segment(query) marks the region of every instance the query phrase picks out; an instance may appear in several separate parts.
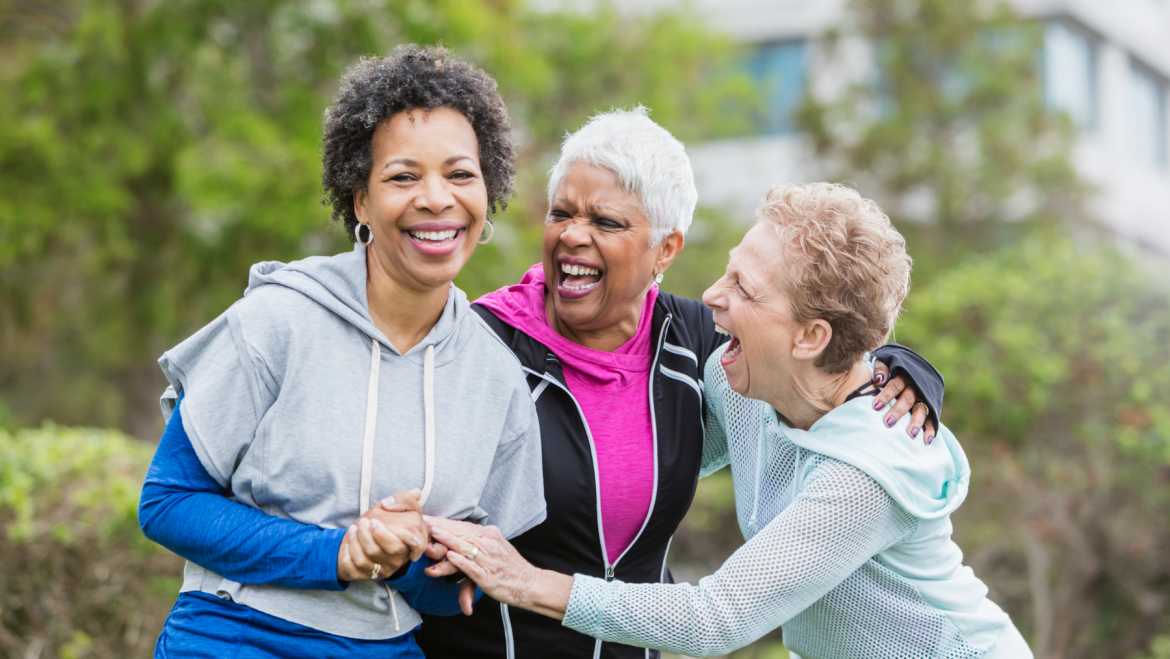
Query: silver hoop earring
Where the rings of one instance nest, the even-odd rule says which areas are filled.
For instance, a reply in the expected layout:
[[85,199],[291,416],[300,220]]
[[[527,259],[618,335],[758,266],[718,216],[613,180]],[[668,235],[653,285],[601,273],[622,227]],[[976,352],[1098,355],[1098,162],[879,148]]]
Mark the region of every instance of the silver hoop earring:
[[485,223],[486,238],[484,238],[481,233],[481,237],[478,241],[479,244],[488,244],[494,236],[494,228],[493,224],[490,220]]
[[664,278],[664,277],[663,273],[656,274],[655,281],[657,284],[661,284]]
[[[362,245],[367,246],[372,242],[372,229],[367,224],[359,223],[355,227],[354,232],[356,240]],[[362,230],[364,227],[366,238],[363,239],[362,234]]]

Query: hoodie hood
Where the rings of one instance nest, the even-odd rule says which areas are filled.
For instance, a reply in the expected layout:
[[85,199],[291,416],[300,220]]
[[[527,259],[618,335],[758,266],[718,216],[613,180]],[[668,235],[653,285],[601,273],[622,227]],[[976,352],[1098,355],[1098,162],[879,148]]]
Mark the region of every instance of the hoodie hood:
[[244,292],[245,297],[266,285],[277,285],[296,291],[330,311],[387,349],[422,366],[426,345],[435,345],[436,365],[447,363],[458,346],[457,333],[467,314],[466,295],[452,283],[446,305],[438,322],[421,342],[403,355],[374,324],[368,308],[367,285],[366,247],[357,243],[351,252],[334,256],[315,256],[285,264],[277,261],[258,262],[250,268],[248,285]]
[[944,426],[940,426],[932,444],[927,445],[919,439],[911,439],[907,434],[910,416],[906,415],[890,429],[882,421],[883,412],[874,410],[870,398],[863,397],[849,401],[827,413],[807,431],[789,428],[784,433],[797,446],[844,462],[862,471],[872,478],[905,510],[918,518],[928,520],[944,517],[959,507],[967,494],[970,477],[970,467],[964,452],[953,434]]

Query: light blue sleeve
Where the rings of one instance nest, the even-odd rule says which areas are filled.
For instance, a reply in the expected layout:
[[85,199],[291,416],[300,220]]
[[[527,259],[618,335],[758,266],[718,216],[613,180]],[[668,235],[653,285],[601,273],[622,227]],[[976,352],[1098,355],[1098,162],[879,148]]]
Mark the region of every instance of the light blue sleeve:
[[701,579],[698,584],[633,584],[576,575],[563,625],[587,635],[607,641],[652,648],[694,657],[723,656],[773,631],[825,595],[875,555],[915,531],[915,519],[900,509],[877,483],[853,467],[831,460],[824,462],[795,501],[741,548],[713,575]]

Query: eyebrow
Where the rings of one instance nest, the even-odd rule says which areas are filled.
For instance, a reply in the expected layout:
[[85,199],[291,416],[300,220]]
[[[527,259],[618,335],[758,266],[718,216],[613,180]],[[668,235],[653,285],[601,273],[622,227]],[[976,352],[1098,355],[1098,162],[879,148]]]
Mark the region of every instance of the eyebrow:
[[[397,157],[386,162],[384,168],[394,164],[401,164],[410,167],[415,167],[419,166],[419,162],[413,158],[405,157]],[[457,162],[464,160],[474,160],[470,155],[456,155],[447,159],[442,165],[449,166]]]

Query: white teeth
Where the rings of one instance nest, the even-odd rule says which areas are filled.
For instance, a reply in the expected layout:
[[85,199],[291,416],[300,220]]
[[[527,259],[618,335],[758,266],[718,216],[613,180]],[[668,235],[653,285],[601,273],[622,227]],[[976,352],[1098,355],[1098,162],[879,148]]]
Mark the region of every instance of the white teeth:
[[563,273],[571,275],[598,275],[601,273],[596,269],[562,263],[561,268]]
[[579,286],[573,286],[562,284],[562,287],[567,290],[578,291],[591,289],[597,286],[599,282],[595,282]]
[[417,239],[421,240],[436,241],[442,242],[452,239],[457,235],[458,230],[436,231],[415,231],[411,230],[410,234]]
[[730,332],[720,326],[716,324],[715,327],[716,332],[724,335],[731,336],[732,336]]

